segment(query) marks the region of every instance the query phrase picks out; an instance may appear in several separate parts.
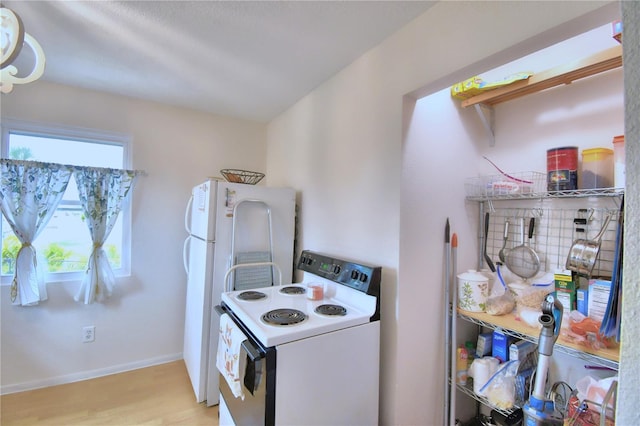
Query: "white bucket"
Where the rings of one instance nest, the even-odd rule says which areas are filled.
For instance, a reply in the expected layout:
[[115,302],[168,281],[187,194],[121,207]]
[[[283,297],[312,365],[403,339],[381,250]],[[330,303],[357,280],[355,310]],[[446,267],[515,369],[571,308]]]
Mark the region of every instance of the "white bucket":
[[486,303],[489,293],[489,282],[487,277],[480,273],[474,270],[469,270],[466,272],[458,275],[458,308],[466,311],[475,312],[485,312]]

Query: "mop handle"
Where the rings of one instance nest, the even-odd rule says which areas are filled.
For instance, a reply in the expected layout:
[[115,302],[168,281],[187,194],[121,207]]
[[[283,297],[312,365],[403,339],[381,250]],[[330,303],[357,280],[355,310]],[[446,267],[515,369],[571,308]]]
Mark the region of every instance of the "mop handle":
[[457,335],[456,325],[457,317],[457,289],[455,285],[457,270],[457,253],[458,241],[457,234],[453,233],[451,242],[452,248],[452,278],[449,283],[452,289],[451,320],[451,372],[450,376],[451,384],[450,388],[451,396],[450,394],[449,421],[450,426],[454,426],[456,423],[456,381],[457,347],[456,343]]

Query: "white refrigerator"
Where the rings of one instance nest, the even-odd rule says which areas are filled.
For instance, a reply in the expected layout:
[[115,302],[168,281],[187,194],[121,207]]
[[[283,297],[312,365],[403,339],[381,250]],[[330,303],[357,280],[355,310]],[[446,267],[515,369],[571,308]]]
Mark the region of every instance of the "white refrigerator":
[[[210,179],[194,187],[185,212],[185,225],[188,235],[184,244],[183,258],[187,277],[186,303],[183,356],[198,403],[206,400],[209,406],[219,403],[218,374],[215,364],[218,339],[219,315],[212,313],[213,307],[219,304],[225,287],[224,278],[231,267],[238,264],[261,262],[263,266],[234,268],[227,281],[235,289],[250,288],[279,283],[291,283],[294,263],[295,213],[295,190],[291,188],[278,188],[226,182]],[[263,265],[272,261],[277,267]]]

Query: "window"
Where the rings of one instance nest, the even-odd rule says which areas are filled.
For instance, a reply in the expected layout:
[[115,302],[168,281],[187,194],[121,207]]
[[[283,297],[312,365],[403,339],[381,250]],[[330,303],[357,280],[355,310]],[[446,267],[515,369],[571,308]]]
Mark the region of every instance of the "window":
[[[29,160],[75,165],[115,168],[119,169],[128,168],[129,138],[121,135],[98,132],[88,130],[36,125],[30,123],[8,122],[2,121],[2,158]],[[33,243],[46,276],[46,281],[80,280],[86,268],[92,243],[79,199],[75,181],[72,176],[63,198],[49,223]],[[104,246],[114,273],[120,276],[129,274],[130,220],[130,206],[127,202]],[[3,215],[1,224],[2,238],[2,283],[9,283],[13,277],[15,258],[20,245]]]

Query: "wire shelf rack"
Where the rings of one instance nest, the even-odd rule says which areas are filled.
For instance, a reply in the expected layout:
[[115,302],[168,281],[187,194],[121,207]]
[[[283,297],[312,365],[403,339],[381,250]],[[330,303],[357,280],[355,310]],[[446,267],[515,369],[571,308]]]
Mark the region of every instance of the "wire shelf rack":
[[[513,409],[507,410],[503,409],[496,406],[490,403],[488,399],[482,396],[475,394],[473,390],[473,379],[468,377],[466,385],[458,384],[454,384],[455,388],[457,389],[466,395],[472,398],[486,406],[491,408],[497,411],[505,416],[507,416],[520,407],[514,405]],[[451,383],[449,378],[450,385]]]
[[465,190],[467,197],[484,199],[485,198],[501,197],[508,198],[535,197],[546,192],[546,174],[538,172],[514,172],[516,173],[488,175],[469,178],[465,179]]
[[546,189],[540,190],[537,185],[538,190],[522,192],[505,192],[499,193],[487,191],[483,191],[476,189],[470,189],[466,186],[474,184],[467,182],[465,185],[467,195],[466,198],[469,201],[473,201],[480,202],[485,201],[543,199],[572,198],[605,197],[620,197],[624,192],[624,188],[608,188],[588,189],[557,191],[546,191]]
[[[556,351],[567,354],[587,362],[616,370],[618,369],[618,362],[593,354],[579,350],[557,343],[554,347],[554,351]],[[529,341],[537,345],[539,341],[537,337],[522,333],[511,329],[499,327],[495,324],[457,312],[458,317],[482,327],[493,330],[500,328],[502,332],[516,339]]]
[[[569,200],[559,207],[534,202],[530,206],[492,203],[489,207],[490,217],[489,231],[487,235],[487,253],[496,262],[499,258],[499,253],[504,245],[507,251],[524,243],[530,246],[537,254],[540,260],[540,271],[552,272],[564,269],[571,246],[578,239],[592,239],[601,229],[608,214],[612,214],[612,219],[607,226],[602,238],[601,247],[591,277],[609,278],[612,274],[615,251],[615,243],[620,207],[615,203],[605,203],[577,198]],[[529,221],[532,216],[536,219],[532,239],[528,239]],[[504,237],[505,222],[509,222],[506,243]],[[524,242],[522,238],[522,223],[524,219]]]

